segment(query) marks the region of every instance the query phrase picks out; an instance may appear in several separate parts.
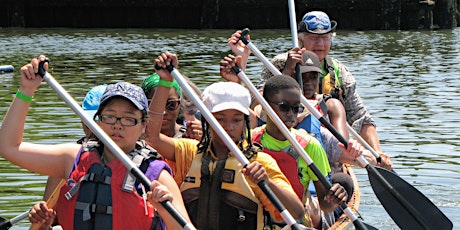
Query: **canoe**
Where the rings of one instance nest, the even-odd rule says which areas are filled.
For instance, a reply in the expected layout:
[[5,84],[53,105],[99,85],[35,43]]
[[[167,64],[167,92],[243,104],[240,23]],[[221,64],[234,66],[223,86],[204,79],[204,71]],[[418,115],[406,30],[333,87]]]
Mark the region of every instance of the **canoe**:
[[[352,197],[348,203],[348,207],[356,214],[358,210],[360,203],[360,191],[358,181],[356,176],[351,166],[352,165],[344,164],[344,172],[350,175],[353,181],[354,187],[354,192],[352,196]],[[346,214],[342,214],[336,221],[333,226],[332,226],[328,229],[332,230],[336,230],[353,229],[353,224],[347,216]]]
[[11,65],[0,65],[0,74],[5,73],[10,73],[14,71],[14,67]]

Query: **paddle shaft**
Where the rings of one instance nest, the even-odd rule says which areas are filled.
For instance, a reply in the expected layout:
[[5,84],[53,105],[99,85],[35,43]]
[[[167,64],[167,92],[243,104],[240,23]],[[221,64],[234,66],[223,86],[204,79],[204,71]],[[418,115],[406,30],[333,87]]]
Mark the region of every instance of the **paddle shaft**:
[[9,220],[7,220],[3,218],[0,217],[0,230],[6,230],[10,228],[15,224],[19,222],[29,216],[29,211],[26,211],[13,218]]
[[[8,229],[13,225],[18,222],[28,217],[30,210],[29,210],[15,217],[10,220],[6,220],[6,219],[0,217],[0,220],[2,220],[2,222],[0,222],[0,230]],[[62,180],[53,192],[53,193],[47,201],[47,204],[49,208],[54,208],[55,202],[53,203],[52,204],[53,207],[50,207],[49,203],[50,201],[53,202],[52,199],[59,191],[62,184],[63,184],[64,180]],[[29,230],[32,230],[40,228],[35,224],[32,224],[32,225]]]
[[[429,229],[427,221],[420,212],[411,205],[401,194],[397,192],[395,188],[391,186],[385,178],[361,155],[358,159],[360,163],[364,165],[368,172],[369,176],[374,176],[393,197],[400,203],[417,222],[426,229]],[[344,146],[347,147],[347,140],[333,127],[331,123],[326,120],[314,107],[309,104],[306,98],[302,94],[301,101],[310,111],[315,117],[319,119]],[[243,36],[241,36],[241,40],[245,43],[264,65],[275,75],[279,75],[280,71],[270,62],[268,60],[256,47]],[[417,189],[409,184],[408,184],[411,189]],[[402,180],[401,178],[394,174],[398,178]],[[433,205],[435,209],[438,207]],[[429,199],[425,197],[427,200]]]
[[361,137],[347,122],[347,128],[350,132],[354,138],[355,138],[367,149],[376,157],[377,161],[377,162],[381,162],[381,158],[379,154]]
[[[60,190],[63,184],[66,182],[63,178],[56,186],[52,193],[48,198],[46,202],[47,206],[49,209],[53,209],[57,203],[58,198],[59,196]],[[30,230],[39,230],[41,226],[41,224],[32,223],[32,224],[29,229]]]
[[[229,149],[243,166],[246,167],[249,163],[249,161],[244,155],[238,147],[216,119],[199,98],[191,87],[177,69],[170,65],[167,68],[181,87],[185,92],[192,100],[194,104],[198,107],[202,115],[210,125],[213,129],[224,142]],[[258,185],[264,193],[270,200],[276,208],[281,214],[285,222],[296,230],[298,225],[295,220],[289,212],[283,205],[276,196],[273,192],[268,186],[265,181],[260,181]],[[160,66],[156,66],[157,70]]]
[[[66,103],[82,120],[90,129],[121,162],[127,167],[128,171],[136,177],[142,184],[145,188],[150,189],[151,182],[145,175],[129,158],[107,134],[97,125],[95,121],[90,118],[89,117],[80,106],[67,92],[54,78],[54,77],[44,70],[43,67],[44,62],[40,62],[39,74],[56,92]],[[195,227],[184,218],[174,207],[169,201],[164,201],[160,203],[178,223],[185,229],[195,229]]]
[[[317,166],[314,163],[310,157],[305,151],[305,150],[295,138],[285,125],[283,121],[279,118],[275,112],[268,103],[258,91],[248,78],[245,73],[235,66],[233,69],[237,73],[240,78],[246,85],[254,96],[262,106],[274,123],[285,137],[287,138],[296,151],[297,151],[320,181],[325,187],[327,191],[331,188],[331,184],[321,172]],[[344,203],[340,206],[346,214],[352,221],[357,229],[368,229],[358,218],[347,205],[348,204]]]
[[[298,37],[297,32],[296,19],[295,4],[294,0],[288,0],[288,4],[290,20],[291,33],[292,37],[293,47],[299,47]],[[300,65],[301,64],[297,63],[295,69],[296,75],[296,79],[299,84],[299,85],[303,92],[303,90],[302,75],[300,71]]]

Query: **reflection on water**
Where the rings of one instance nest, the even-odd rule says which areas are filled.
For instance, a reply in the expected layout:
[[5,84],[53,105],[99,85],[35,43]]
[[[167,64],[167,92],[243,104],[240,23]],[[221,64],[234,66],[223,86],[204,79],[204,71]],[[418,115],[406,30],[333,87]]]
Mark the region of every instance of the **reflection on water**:
[[[460,190],[460,124],[459,120],[460,104],[456,102],[460,95],[458,88],[460,84],[459,74],[460,29],[440,31],[368,31],[364,32],[340,31],[334,40],[331,54],[346,64],[351,70],[358,82],[358,91],[376,120],[383,149],[392,157],[398,174],[425,194],[446,213],[457,226],[460,221],[460,196],[456,191]],[[88,89],[95,85],[123,80],[138,84],[153,71],[152,61],[160,52],[167,50],[177,53],[180,59],[180,72],[189,77],[201,88],[215,81],[220,81],[218,61],[230,51],[226,43],[231,30],[198,30],[114,29],[0,29],[0,65],[13,65],[16,70],[14,75],[0,75],[0,116],[3,117],[19,85],[19,68],[33,57],[43,53],[50,56],[53,76],[77,101],[81,101]],[[27,119],[25,140],[48,144],[75,141],[83,134],[78,117],[60,100],[50,87],[43,85],[37,93]],[[11,218],[30,208],[34,202],[40,200],[46,177],[27,172],[0,158],[0,217]],[[362,190],[362,203],[360,211],[366,222],[381,229],[398,229],[377,200],[369,184],[366,170],[356,169]],[[291,36],[288,30],[253,30],[251,34],[252,41],[268,58],[291,47]],[[262,65],[253,55],[248,65],[247,74],[257,81]],[[20,228],[27,226],[27,222],[21,222]]]

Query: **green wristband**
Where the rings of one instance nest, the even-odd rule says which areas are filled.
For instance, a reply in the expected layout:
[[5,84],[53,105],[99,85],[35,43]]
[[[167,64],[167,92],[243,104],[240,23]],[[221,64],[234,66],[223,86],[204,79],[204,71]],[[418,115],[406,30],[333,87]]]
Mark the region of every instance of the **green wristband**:
[[159,85],[162,86],[169,88],[171,88],[173,85],[173,81],[168,81],[161,79],[159,81]]
[[24,101],[29,103],[33,101],[33,97],[28,96],[24,94],[18,89],[18,91],[16,93],[16,97]]

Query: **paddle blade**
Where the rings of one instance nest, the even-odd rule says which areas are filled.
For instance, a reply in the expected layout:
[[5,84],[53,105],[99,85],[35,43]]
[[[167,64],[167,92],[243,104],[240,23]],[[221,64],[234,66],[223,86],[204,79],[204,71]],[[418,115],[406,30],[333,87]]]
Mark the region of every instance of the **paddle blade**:
[[371,185],[377,197],[387,212],[395,222],[401,229],[452,229],[454,224],[441,212],[437,206],[433,204],[430,200],[417,189],[394,173],[382,168],[369,166],[370,167],[366,167]]
[[12,228],[12,225],[10,221],[1,217],[0,218],[0,230],[6,230],[10,228],[11,226]]

